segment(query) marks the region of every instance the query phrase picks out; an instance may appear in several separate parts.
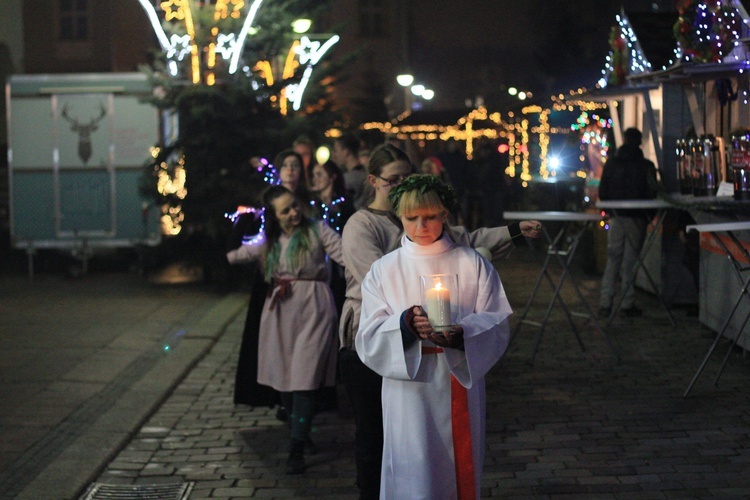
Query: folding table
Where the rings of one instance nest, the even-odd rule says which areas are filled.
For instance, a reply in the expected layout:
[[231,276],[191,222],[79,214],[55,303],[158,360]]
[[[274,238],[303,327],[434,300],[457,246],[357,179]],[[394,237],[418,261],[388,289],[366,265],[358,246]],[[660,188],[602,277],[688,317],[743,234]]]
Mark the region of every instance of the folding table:
[[[536,279],[532,292],[520,317],[519,323],[512,334],[511,342],[524,324],[539,326],[539,331],[529,364],[533,363],[549,317],[556,302],[561,306],[580,346],[581,350],[585,352],[585,347],[572,317],[577,316],[592,320],[596,329],[605,340],[617,358],[619,357],[613,345],[602,329],[591,306],[585,299],[575,278],[569,270],[582,235],[590,225],[602,220],[599,214],[580,212],[545,211],[539,212],[518,212],[506,211],[503,215],[505,219],[510,221],[535,220],[543,222],[559,222],[563,224],[553,239],[549,233],[545,224],[541,227],[548,247],[541,271]],[[541,321],[528,320],[527,316],[541,284],[545,278],[554,291]],[[585,309],[584,313],[571,311],[560,294],[561,289],[567,277]],[[560,277],[555,281],[548,270],[554,256],[562,271]]]
[[[750,267],[738,260],[737,255],[743,256],[746,262],[750,262],[750,253],[733,232],[750,230],[750,221],[736,222],[714,223],[690,225],[686,227],[687,232],[693,230],[702,233],[709,233],[731,262],[736,275],[742,285],[741,289],[728,316],[703,360],[684,393],[683,398],[687,396],[694,385],[727,329],[744,296],[750,300],[750,275],[743,277],[743,273],[750,271]],[[746,316],[743,321],[728,349],[713,385],[717,384],[733,348],[738,342],[750,317]],[[725,233],[731,245],[738,253],[732,252],[725,242],[717,233]]]
[[[617,210],[642,210],[644,217],[650,219],[649,212],[656,210],[652,231],[647,233],[635,265],[636,269],[632,274],[633,278],[625,285],[625,291],[620,294],[605,325],[610,325],[620,309],[625,295],[634,285],[639,266],[643,272],[667,314],[673,327],[677,324],[660,291],[645,265],[645,258],[658,235],[666,215],[666,210],[674,206],[660,199],[651,199],[649,200],[609,200],[597,202],[596,206],[600,209],[611,211],[617,216]],[[632,248],[636,245],[628,240]]]

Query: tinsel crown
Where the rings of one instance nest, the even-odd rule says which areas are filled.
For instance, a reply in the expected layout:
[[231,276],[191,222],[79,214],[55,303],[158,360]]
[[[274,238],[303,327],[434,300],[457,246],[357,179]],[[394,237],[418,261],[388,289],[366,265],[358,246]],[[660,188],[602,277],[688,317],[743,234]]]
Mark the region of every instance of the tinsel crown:
[[392,204],[392,208],[393,212],[397,213],[399,203],[403,194],[412,191],[418,191],[423,195],[429,191],[433,191],[437,194],[446,210],[451,211],[454,209],[457,201],[454,189],[440,180],[437,176],[429,174],[416,174],[408,177],[399,184],[390,189],[388,196]]

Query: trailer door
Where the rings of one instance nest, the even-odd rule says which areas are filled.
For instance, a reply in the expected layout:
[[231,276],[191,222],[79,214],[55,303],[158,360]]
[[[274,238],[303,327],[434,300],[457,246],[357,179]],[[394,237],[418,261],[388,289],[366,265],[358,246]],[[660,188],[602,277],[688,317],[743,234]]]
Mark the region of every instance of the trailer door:
[[115,177],[113,127],[113,93],[68,94],[52,94],[52,107],[54,126],[53,173],[56,236],[60,238],[110,237],[116,234],[115,205]]

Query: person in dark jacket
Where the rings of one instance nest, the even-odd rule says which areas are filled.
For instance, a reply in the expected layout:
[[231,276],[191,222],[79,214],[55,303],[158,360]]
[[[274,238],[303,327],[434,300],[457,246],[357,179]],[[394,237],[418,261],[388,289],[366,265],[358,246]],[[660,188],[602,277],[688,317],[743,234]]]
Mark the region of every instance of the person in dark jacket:
[[[642,315],[642,310],[634,304],[635,288],[628,285],[635,279],[638,257],[643,245],[649,220],[642,210],[618,210],[610,219],[610,226],[608,234],[607,261],[601,284],[599,317],[607,318],[611,315],[613,300],[616,293],[616,282],[619,274],[621,282],[622,303],[621,312],[624,316],[633,317]],[[653,163],[644,158],[641,147],[642,133],[637,128],[629,128],[623,132],[623,143],[612,158],[608,159],[604,166],[599,188],[599,199],[604,200],[619,200],[652,199],[656,197],[657,191],[656,169]]]

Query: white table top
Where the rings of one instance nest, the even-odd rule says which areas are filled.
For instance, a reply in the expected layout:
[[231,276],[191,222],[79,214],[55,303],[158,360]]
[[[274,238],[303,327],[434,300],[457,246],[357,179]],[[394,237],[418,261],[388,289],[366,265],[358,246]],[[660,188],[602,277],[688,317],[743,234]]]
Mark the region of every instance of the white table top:
[[600,214],[585,212],[548,211],[505,211],[502,216],[507,220],[516,220],[520,221],[527,220],[550,221],[598,221],[602,219]]
[[596,203],[596,208],[607,209],[648,209],[669,208],[673,206],[672,204],[660,199],[646,199],[642,200],[601,200]]
[[728,231],[733,231],[750,230],[750,221],[739,221],[737,222],[729,222],[713,223],[690,225],[686,226],[687,231],[709,232]]

